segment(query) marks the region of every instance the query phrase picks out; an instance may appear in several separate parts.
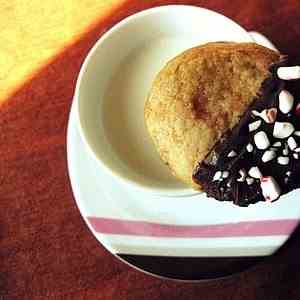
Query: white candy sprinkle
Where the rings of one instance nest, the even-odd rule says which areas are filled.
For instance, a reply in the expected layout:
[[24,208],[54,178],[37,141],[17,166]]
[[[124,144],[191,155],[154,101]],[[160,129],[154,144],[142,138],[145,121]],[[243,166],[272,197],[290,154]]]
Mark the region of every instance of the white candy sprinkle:
[[294,100],[294,98],[292,94],[286,90],[282,90],[279,95],[279,108],[282,113],[286,114],[290,112],[293,106]]
[[290,149],[293,150],[297,147],[297,144],[294,138],[293,137],[289,137],[287,141],[287,143]]
[[262,113],[266,112],[265,113],[265,115],[263,114],[262,118],[264,119],[266,123],[274,123],[276,121],[277,113],[277,109],[275,108],[271,108],[266,110],[265,109]]
[[254,178],[260,179],[262,176],[262,175],[258,167],[251,167],[248,172],[249,175]]
[[273,130],[273,136],[276,138],[283,139],[288,137],[294,132],[294,128],[293,124],[292,124],[288,122],[275,122],[275,124]]
[[229,157],[233,157],[237,156],[237,153],[233,150],[229,152],[227,156]]
[[252,185],[254,183],[254,179],[250,177],[248,177],[247,176],[246,181],[248,185]]
[[248,152],[252,152],[254,149],[253,145],[249,143],[246,147],[246,149]]
[[248,125],[249,129],[249,133],[250,132],[254,131],[259,128],[262,122],[261,120],[256,120],[258,121],[253,122]]
[[241,177],[236,180],[239,182],[244,182],[246,178],[246,171],[244,169],[240,169],[242,170],[239,170],[239,173]]
[[269,176],[267,177],[262,177],[260,186],[261,184],[262,193],[266,201],[270,201],[271,202],[275,200],[280,196],[281,192],[281,190],[279,186],[273,177]]
[[292,175],[291,174],[291,171],[287,171],[286,174],[288,176]]
[[294,148],[294,152],[298,152],[296,153],[300,152],[300,147],[299,147],[295,149]]
[[281,156],[277,158],[277,162],[282,165],[287,165],[289,162],[289,157],[288,157]]
[[299,154],[298,153],[294,153],[293,156],[295,159],[299,159]]
[[271,146],[276,147],[281,147],[282,146],[281,142],[277,141],[279,142],[276,142]]
[[261,159],[262,159],[263,162],[267,162],[270,161],[276,157],[276,155],[275,151],[270,150],[266,150],[268,151],[265,151]]
[[228,178],[229,176],[229,172],[228,171],[224,171],[222,174],[222,178]]
[[254,116],[260,116],[261,114],[261,113],[255,110],[253,110],[252,113]]
[[277,109],[275,108],[271,108],[269,109],[265,109],[261,112],[259,112],[255,110],[252,111],[252,114],[255,116],[261,117],[266,123],[274,123],[276,119],[277,115]]
[[282,153],[284,154],[282,155],[288,155],[289,152],[288,149],[283,149]]
[[300,66],[292,66],[290,67],[279,67],[277,71],[277,74],[279,78],[285,80],[289,80],[300,79]]
[[221,171],[217,171],[214,176],[213,179],[213,181],[217,181],[221,179],[222,175],[222,172]]
[[231,181],[228,181],[226,185],[227,187],[231,187]]
[[295,131],[293,134],[296,136],[300,136],[300,131]]
[[258,131],[254,136],[254,141],[258,149],[264,150],[265,149],[269,147],[270,143],[268,137],[264,131]]

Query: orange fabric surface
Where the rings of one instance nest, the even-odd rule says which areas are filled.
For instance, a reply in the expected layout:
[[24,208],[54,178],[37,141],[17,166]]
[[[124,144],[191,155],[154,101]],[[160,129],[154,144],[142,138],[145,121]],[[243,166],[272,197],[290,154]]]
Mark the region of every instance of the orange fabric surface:
[[76,79],[82,62],[88,51],[103,32],[123,18],[135,12],[155,5],[175,3],[194,4],[213,9],[232,18],[249,30],[258,30],[265,34],[285,53],[293,58],[300,54],[300,0],[276,1],[203,0],[173,1],[169,0],[99,1],[86,0],[40,1],[16,0],[10,1],[0,0],[0,99],[2,103],[0,110],[0,299],[149,299],[153,300],[162,299],[300,299],[299,231],[291,245],[256,268],[230,278],[210,282],[196,283],[168,282],[140,273],[117,260],[96,241],[84,223],[75,204],[68,177],[66,159],[66,128]]
[[39,69],[48,64],[55,56],[77,40],[94,25],[108,14],[113,9],[119,6],[124,0],[104,0],[100,1],[86,0],[53,0],[42,1],[36,0],[2,0],[0,3],[0,35],[1,39],[0,50],[0,103],[23,83],[37,73]]

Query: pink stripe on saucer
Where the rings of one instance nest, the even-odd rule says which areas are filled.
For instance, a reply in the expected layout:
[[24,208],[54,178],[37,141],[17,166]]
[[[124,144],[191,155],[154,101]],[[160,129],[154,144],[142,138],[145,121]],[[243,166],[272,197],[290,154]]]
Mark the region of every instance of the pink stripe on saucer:
[[213,238],[236,237],[259,236],[267,236],[290,235],[299,223],[299,219],[266,220],[250,221],[244,222],[220,224],[206,225],[180,225],[164,224],[141,221],[137,221],[117,219],[110,218],[88,217],[88,221],[96,232],[106,234],[132,235],[137,236],[166,237],[175,238]]

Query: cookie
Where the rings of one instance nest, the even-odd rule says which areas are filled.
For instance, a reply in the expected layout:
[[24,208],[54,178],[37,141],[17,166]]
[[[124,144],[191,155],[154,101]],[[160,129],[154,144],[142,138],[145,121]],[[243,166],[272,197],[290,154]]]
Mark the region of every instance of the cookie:
[[196,189],[203,189],[203,185],[200,180],[193,181],[193,175],[195,168],[201,164],[224,134],[234,128],[259,93],[262,83],[271,75],[269,69],[271,65],[279,61],[280,55],[276,52],[253,43],[210,43],[187,50],[170,61],[155,78],[146,102],[144,112],[146,126],[162,160],[167,164],[174,175],[190,186]]

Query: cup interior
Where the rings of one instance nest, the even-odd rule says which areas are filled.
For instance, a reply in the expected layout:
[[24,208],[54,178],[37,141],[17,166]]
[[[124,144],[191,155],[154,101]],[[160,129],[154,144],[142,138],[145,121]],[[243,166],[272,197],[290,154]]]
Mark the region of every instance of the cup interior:
[[194,190],[188,188],[173,176],[167,166],[163,164],[146,130],[144,122],[144,104],[154,77],[165,64],[169,60],[188,48],[212,41],[225,41],[252,42],[251,38],[245,30],[237,24],[220,14],[198,7],[176,5],[160,7],[144,11],[129,17],[115,26],[102,37],[91,50],[82,67],[76,87],[75,98],[77,105],[80,132],[85,143],[98,163],[95,167],[100,166],[111,174],[135,187],[139,187],[157,194],[172,196],[179,196],[195,194]]

